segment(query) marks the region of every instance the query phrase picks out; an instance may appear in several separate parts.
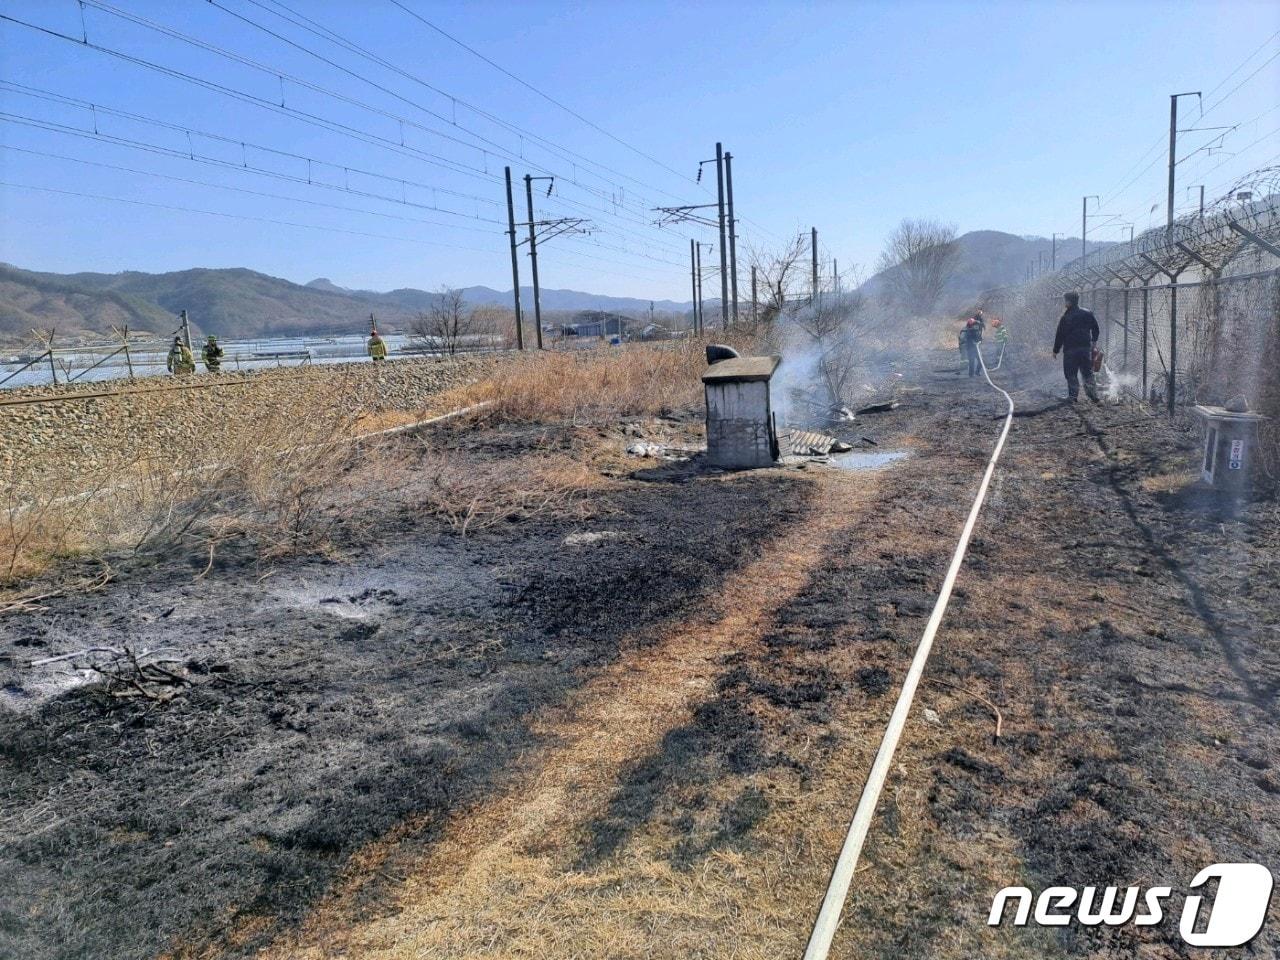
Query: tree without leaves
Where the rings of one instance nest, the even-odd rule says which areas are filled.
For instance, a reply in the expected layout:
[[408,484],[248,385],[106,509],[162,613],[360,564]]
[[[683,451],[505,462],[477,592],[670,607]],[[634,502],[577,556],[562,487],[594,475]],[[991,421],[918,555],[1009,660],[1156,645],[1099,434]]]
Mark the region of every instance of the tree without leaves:
[[[804,268],[808,255],[808,237],[796,236],[784,247],[775,251],[754,248],[749,251],[750,265],[756,268],[757,279],[758,315],[761,323],[767,326],[784,311],[787,302],[799,299],[801,289],[807,292],[808,275]],[[749,320],[750,314],[749,307],[746,315]]]
[[947,283],[955,274],[959,259],[956,226],[925,219],[904,219],[887,239],[879,263],[891,299],[915,316],[926,316],[934,310]]
[[451,356],[456,353],[463,337],[471,332],[473,315],[464,302],[461,290],[442,286],[435,299],[425,312],[421,312],[410,323],[410,334],[424,339],[432,346]]
[[848,400],[850,383],[859,366],[865,362],[869,343],[884,321],[862,291],[856,270],[851,278],[851,289],[836,293],[821,293],[811,303],[793,307],[785,313],[802,342],[805,352],[811,351],[815,358],[814,371],[831,406],[841,406]]

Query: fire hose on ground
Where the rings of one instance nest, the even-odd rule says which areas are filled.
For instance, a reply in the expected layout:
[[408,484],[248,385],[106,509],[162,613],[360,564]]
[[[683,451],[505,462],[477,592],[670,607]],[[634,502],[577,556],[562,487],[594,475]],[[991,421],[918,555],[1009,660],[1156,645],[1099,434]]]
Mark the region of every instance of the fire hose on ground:
[[997,463],[1001,455],[1013,421],[1014,404],[1010,394],[992,382],[979,347],[978,353],[986,383],[1004,397],[1008,407],[1002,428],[957,544],[945,577],[890,718],[853,816],[804,954],[804,960],[826,960],[839,924],[845,902],[882,791],[937,632],[945,613]]

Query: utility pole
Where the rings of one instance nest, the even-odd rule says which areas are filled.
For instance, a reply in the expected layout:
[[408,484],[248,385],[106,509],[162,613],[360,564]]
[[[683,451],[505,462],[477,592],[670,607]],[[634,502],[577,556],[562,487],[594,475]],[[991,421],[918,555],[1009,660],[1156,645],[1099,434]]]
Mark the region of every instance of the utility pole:
[[1087,261],[1086,237],[1087,235],[1087,200],[1092,199],[1099,200],[1098,195],[1090,195],[1082,198],[1082,227],[1081,248],[1082,252],[1081,259],[1082,260],[1081,267],[1085,266]]
[[757,295],[757,268],[754,264],[751,268],[751,289],[752,311],[751,315],[753,326],[758,322]]
[[692,303],[692,330],[695,335],[699,334],[698,325],[698,286],[696,246],[695,240],[690,238],[690,256]]
[[1056,242],[1060,234],[1056,233],[1053,233],[1052,238],[1052,246],[1051,269],[1056,273]]
[[1185,96],[1195,96],[1199,98],[1202,95],[1198,92],[1193,92],[1174,94],[1170,96],[1170,122],[1168,164],[1167,210],[1167,227],[1171,228],[1174,220],[1175,175],[1176,171],[1177,110],[1179,98]]
[[[696,299],[698,326],[699,332],[705,333],[705,316],[703,294],[703,280],[701,260],[702,243],[697,243],[695,247],[696,251],[696,268],[697,288]],[[711,244],[706,244],[709,251]]]
[[536,235],[536,226],[532,195],[532,176],[526,174],[524,178],[526,188],[531,266],[536,338],[537,349],[543,350],[541,317],[540,312],[540,291],[537,258]]
[[726,203],[724,169],[724,156],[721,142],[716,143],[716,159],[720,250],[721,281],[722,295],[721,299],[722,327],[727,329],[729,322],[729,302],[726,224]]
[[832,264],[833,286],[834,292],[839,293],[839,280],[838,263],[837,259],[833,257]]
[[725,153],[724,158],[729,238],[729,263],[730,293],[732,300],[732,320],[736,326],[739,318],[739,308],[737,284],[738,276],[736,266],[736,220],[734,214],[733,183],[732,176],[732,153]]
[[181,326],[184,343],[187,348],[191,349],[192,344],[189,319],[187,311],[184,309],[180,311]]
[[811,302],[816,300],[818,292],[818,278],[819,274],[818,263],[818,244],[817,239],[818,233],[815,226],[811,230]]
[[506,196],[509,225],[508,235],[510,242],[510,248],[513,277],[513,294],[515,318],[515,327],[517,346],[519,350],[524,350],[523,327],[521,311],[516,232],[516,224],[514,218],[514,209],[511,170],[509,166],[505,168]]

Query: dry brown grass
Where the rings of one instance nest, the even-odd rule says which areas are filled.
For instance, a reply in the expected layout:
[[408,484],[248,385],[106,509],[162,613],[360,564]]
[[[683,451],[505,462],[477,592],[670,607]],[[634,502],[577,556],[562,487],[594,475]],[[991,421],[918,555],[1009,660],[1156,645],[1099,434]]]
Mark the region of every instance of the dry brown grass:
[[[657,344],[637,344],[605,349],[534,353],[497,365],[490,378],[469,390],[470,402],[492,402],[485,415],[512,421],[589,423],[631,416],[657,416],[697,406],[701,401],[700,375],[705,366],[705,340],[684,340]],[[750,343],[718,338],[718,342],[729,342],[749,353]]]
[[[0,510],[0,585],[11,585],[44,572],[57,561],[72,557],[95,557],[118,551],[135,553],[183,545],[203,551],[232,536],[254,536],[268,555],[315,547],[342,512],[329,509],[352,481],[357,452],[350,441],[355,418],[336,404],[300,418],[285,410],[214,438],[178,438],[162,452],[141,456],[122,453],[113,461],[88,468],[80,462],[37,463],[5,477]],[[361,464],[377,462],[367,448],[359,451]]]
[[567,453],[547,453],[497,459],[482,459],[454,451],[445,451],[423,440],[412,474],[413,480],[403,489],[409,501],[446,522],[452,529],[463,535],[515,519],[525,520],[554,514],[584,520],[599,508],[599,500],[586,498],[587,491],[602,487],[606,481],[587,459]]

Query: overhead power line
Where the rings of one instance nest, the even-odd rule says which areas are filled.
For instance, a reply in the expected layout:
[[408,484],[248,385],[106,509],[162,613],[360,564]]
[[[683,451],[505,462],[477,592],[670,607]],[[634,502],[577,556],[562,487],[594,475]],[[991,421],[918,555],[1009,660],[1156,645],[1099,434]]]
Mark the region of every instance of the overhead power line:
[[9,181],[0,181],[0,186],[74,197],[108,201],[159,209],[237,220],[256,222],[337,233],[362,237],[441,247],[478,253],[491,254],[494,250],[460,246],[455,244],[382,234],[240,214],[235,214],[107,195],[80,192]]
[[[487,145],[487,149],[354,97],[321,85],[191,36],[152,20],[134,15],[99,0],[82,0],[90,7],[243,65],[303,88],[398,123],[401,129],[401,140],[403,146],[403,130],[407,126],[478,152],[487,160],[488,155],[513,161],[524,159],[505,146],[469,130],[453,121],[453,126],[473,138]],[[391,89],[316,52],[216,2],[209,0],[211,4],[242,21],[346,74],[367,84],[445,123],[450,123],[450,118],[399,94]],[[539,170],[555,175],[561,180],[606,200],[612,199],[608,193],[581,183],[574,178],[535,164]],[[459,161],[450,162],[474,170]],[[647,225],[640,217],[634,222]],[[596,212],[611,212],[597,208]]]
[[0,13],[0,19],[76,45],[165,75],[301,121],[343,135],[433,164],[458,173],[491,182],[501,182],[496,175],[449,158],[435,154],[314,114],[273,101],[90,41],[83,41],[67,34]]
[[[469,101],[443,89],[297,11],[279,0],[269,0],[270,8],[259,0],[245,0],[250,4],[287,22],[384,68],[451,102],[455,108],[461,106],[475,114],[523,138],[527,138],[549,150],[561,154],[563,159],[593,167],[647,189],[675,199],[680,199],[662,188],[611,167],[509,121]],[[240,14],[227,11],[234,16],[261,29],[267,29]],[[609,184],[613,181],[588,169],[587,172]],[[285,39],[290,45],[298,46],[293,41]],[[214,3],[222,9],[226,9],[221,3]]]
[[[268,110],[298,119],[304,122],[390,151],[425,160],[429,163],[484,180],[498,182],[497,176],[454,160],[424,151],[315,114],[272,101],[105,46],[6,15],[0,13],[0,19],[157,72]],[[627,218],[617,211],[559,197],[561,201],[597,213],[625,221],[629,219],[636,225],[651,228],[647,220],[639,217]]]
[[617,136],[543,91],[511,72],[501,65],[425,18],[398,0],[389,0],[392,4],[458,46],[480,59],[508,77],[593,129],[641,157],[682,179],[687,179],[687,175],[683,174],[630,143]]
[[[437,206],[408,200],[405,195],[398,197],[326,182],[312,177],[295,176],[242,162],[236,163],[133,139],[84,130],[40,119],[0,112],[0,121],[70,136],[94,140],[144,152],[240,172],[244,172],[292,183],[347,193],[356,196],[384,201],[481,222],[496,223],[500,221],[475,214],[469,214]],[[437,188],[407,180],[396,180],[404,186],[412,186],[435,191]],[[377,174],[367,174],[355,168],[336,166],[335,169],[373,177],[381,176]],[[441,192],[462,197],[468,196],[439,188]],[[491,202],[484,198],[470,198],[482,202]]]
[[317,206],[340,211],[465,231],[477,232],[492,235],[494,231],[490,229],[364,209],[278,194],[169,174],[117,165],[95,160],[41,151],[0,143],[0,149],[138,175],[147,176],[192,185],[201,186],[259,197]]

